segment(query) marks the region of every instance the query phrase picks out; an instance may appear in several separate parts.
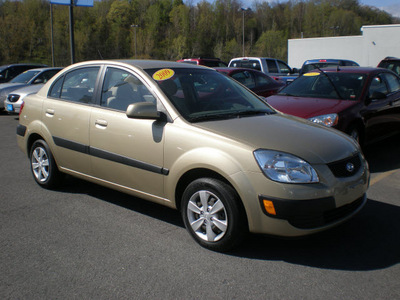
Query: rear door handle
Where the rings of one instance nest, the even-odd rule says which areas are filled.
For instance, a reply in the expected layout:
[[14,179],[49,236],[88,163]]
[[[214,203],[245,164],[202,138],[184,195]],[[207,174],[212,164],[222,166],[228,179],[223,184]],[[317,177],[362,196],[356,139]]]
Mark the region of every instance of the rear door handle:
[[46,109],[46,116],[51,117],[53,117],[55,113],[55,110],[53,109]]

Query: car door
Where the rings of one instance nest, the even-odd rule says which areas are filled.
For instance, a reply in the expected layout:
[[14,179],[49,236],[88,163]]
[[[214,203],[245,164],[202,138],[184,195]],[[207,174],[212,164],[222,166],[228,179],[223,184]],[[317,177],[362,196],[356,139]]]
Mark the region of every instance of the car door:
[[100,97],[100,105],[92,109],[89,126],[90,130],[90,149],[94,176],[104,181],[138,192],[142,195],[150,194],[162,197],[163,193],[163,184],[165,173],[163,167],[164,122],[146,119],[133,119],[127,117],[126,112],[128,105],[137,102],[151,102],[155,103],[156,99],[138,75],[121,68],[109,66],[105,71],[104,80]]
[[90,113],[93,103],[95,88],[100,67],[91,67],[79,68],[71,71],[62,76],[55,81],[50,89],[47,99],[43,102],[42,117],[45,130],[50,134],[55,146],[53,150],[58,166],[77,173],[90,174],[91,169],[90,162],[90,157],[88,153],[89,147],[89,126]]
[[367,109],[364,116],[366,127],[367,140],[372,140],[377,138],[386,136],[398,130],[400,113],[399,114],[400,106],[400,83],[398,77],[392,74],[383,72],[373,77],[370,83],[366,107]]

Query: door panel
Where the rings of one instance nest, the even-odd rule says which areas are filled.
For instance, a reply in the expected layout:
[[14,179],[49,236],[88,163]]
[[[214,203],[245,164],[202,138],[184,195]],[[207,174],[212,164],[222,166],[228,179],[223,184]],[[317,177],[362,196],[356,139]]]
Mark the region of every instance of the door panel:
[[[77,172],[87,174],[91,173],[90,157],[88,153],[89,147],[89,129],[88,127],[93,100],[93,92],[95,88],[99,67],[90,67],[71,71],[57,80],[53,85],[50,91],[48,100],[44,101],[42,121],[49,131],[55,146],[53,150],[58,166]],[[76,91],[73,95],[69,91],[72,89]]]
[[100,102],[100,107],[93,108],[90,119],[90,150],[94,175],[98,178],[142,192],[162,197],[164,176],[166,172],[163,168],[163,159],[164,129],[165,123],[154,120],[138,119],[131,119],[127,117],[125,111],[130,104],[149,101],[154,103],[156,99],[138,77],[126,70],[112,67],[107,67]]

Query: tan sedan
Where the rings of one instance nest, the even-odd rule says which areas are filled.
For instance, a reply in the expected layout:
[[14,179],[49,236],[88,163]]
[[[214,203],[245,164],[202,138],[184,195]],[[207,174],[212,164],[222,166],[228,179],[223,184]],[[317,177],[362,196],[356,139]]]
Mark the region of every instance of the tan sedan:
[[17,129],[18,146],[29,156],[33,176],[37,183],[46,188],[55,188],[65,173],[180,210],[186,227],[194,239],[202,246],[217,251],[227,251],[240,243],[248,232],[268,234],[290,237],[315,233],[343,222],[359,211],[365,203],[369,179],[368,166],[357,144],[350,138],[335,130],[277,112],[239,83],[211,69],[173,62],[136,60],[138,61],[92,61],[76,64],[66,68],[54,77],[36,94],[27,97],[20,114],[20,123]]

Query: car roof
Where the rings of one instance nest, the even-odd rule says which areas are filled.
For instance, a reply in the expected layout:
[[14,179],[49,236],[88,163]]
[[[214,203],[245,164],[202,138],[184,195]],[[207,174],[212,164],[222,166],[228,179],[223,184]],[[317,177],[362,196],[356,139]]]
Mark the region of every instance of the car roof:
[[238,57],[236,58],[232,58],[231,61],[234,60],[238,60],[243,59],[241,60],[245,59],[243,60],[256,59],[267,59],[276,60],[280,60],[278,59],[267,57]]
[[[341,66],[338,68],[339,67],[334,67],[320,68],[325,72],[333,72],[352,73],[361,73],[363,74],[376,73],[389,70],[382,68],[366,67],[346,66]],[[317,69],[314,69],[314,70],[307,73],[314,72],[321,72]]]
[[400,58],[394,57],[387,56],[389,57],[385,57],[382,61],[400,61]]
[[1,65],[0,68],[1,69],[17,66],[35,66],[40,67],[44,67],[48,66],[44,64],[32,63],[20,63],[16,64],[11,64]]
[[61,70],[64,68],[60,67],[48,67],[44,68],[37,68],[25,70],[28,71],[40,71],[55,70]]
[[349,62],[356,63],[355,61],[346,59],[309,59],[311,60],[306,60],[303,64],[303,65],[317,63],[334,63],[345,62]]
[[86,61],[74,64],[67,67],[66,70],[76,67],[93,65],[104,64],[115,64],[130,65],[137,68],[145,70],[148,69],[159,69],[166,68],[185,69],[189,68],[194,69],[205,69],[214,70],[205,66],[192,64],[186,64],[178,62],[171,61],[155,60],[93,60],[91,61]]

